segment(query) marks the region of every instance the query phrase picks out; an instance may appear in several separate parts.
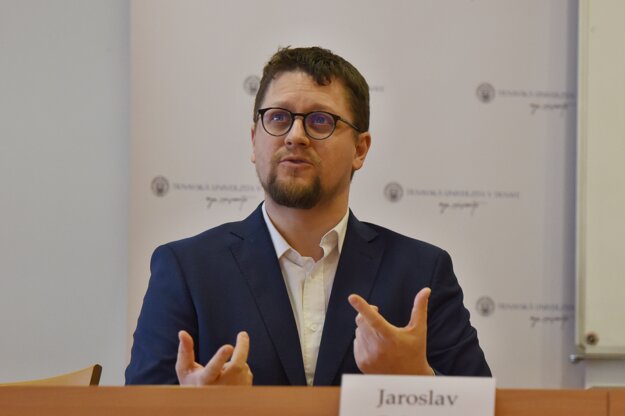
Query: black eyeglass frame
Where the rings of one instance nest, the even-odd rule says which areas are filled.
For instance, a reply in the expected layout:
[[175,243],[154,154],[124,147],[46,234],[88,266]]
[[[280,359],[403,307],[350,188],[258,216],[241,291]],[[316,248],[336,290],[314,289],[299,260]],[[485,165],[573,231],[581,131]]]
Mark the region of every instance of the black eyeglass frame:
[[[268,108],[259,109],[257,112],[260,117],[261,124],[266,133],[275,137],[279,137],[288,134],[292,128],[295,121],[296,116],[302,116],[304,131],[308,137],[314,140],[324,140],[330,137],[336,129],[338,121],[341,121],[358,132],[359,134],[365,132],[354,125],[354,124],[335,114],[326,111],[318,110],[305,113],[297,113],[281,107],[266,107]],[[321,138],[313,137],[308,131],[306,124],[306,118],[313,114],[319,114],[317,113],[328,114],[334,121],[334,126],[331,132],[326,136]],[[290,114],[291,120],[289,127],[285,131],[284,133],[278,134],[274,134],[268,131],[264,123],[264,114],[270,110],[281,110]]]

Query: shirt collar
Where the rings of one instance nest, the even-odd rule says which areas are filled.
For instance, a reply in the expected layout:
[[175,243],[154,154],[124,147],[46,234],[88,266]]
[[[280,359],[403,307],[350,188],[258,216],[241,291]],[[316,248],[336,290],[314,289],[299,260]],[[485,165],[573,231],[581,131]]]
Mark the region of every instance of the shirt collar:
[[[338,223],[321,238],[320,245],[326,254],[330,251],[326,244],[331,244],[333,249],[335,243],[337,244],[338,254],[340,255],[345,237],[349,215],[349,209],[347,209],[346,213]],[[265,204],[263,202],[262,207],[263,216],[269,232],[275,249],[278,260],[290,249],[295,251],[278,231],[269,217],[266,210]],[[332,236],[337,236],[335,241]]]

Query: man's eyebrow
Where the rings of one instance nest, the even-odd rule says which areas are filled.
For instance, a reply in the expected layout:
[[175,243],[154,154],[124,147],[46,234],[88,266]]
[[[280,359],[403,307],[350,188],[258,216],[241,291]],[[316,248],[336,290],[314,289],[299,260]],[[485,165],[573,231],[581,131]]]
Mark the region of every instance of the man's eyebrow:
[[[312,103],[314,104],[307,105],[307,110],[303,112],[323,111],[333,113],[337,111],[336,109],[327,105],[316,103]],[[283,108],[289,110],[293,112],[293,106],[286,102],[278,101],[271,104],[267,104],[262,108],[274,107],[278,107]]]

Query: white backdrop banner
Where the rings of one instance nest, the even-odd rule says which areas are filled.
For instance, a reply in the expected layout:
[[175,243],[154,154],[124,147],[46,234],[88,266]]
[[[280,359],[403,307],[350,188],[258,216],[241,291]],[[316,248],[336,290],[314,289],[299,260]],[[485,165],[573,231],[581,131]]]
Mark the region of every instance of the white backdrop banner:
[[195,0],[133,0],[132,5],[132,113],[130,235],[129,329],[134,330],[149,276],[149,258],[156,245],[195,234],[216,225],[246,217],[263,198],[250,158],[253,99],[264,63],[281,46],[324,46],[352,61],[370,83],[372,148],[365,166],[354,178],[350,206],[359,218],[441,246],[450,252],[475,326],[499,387],[581,387],[582,372],[567,360],[574,351],[574,194],[577,6],[574,0],[503,1],[499,0],[353,1],[319,0],[315,2],[234,0],[227,2]]

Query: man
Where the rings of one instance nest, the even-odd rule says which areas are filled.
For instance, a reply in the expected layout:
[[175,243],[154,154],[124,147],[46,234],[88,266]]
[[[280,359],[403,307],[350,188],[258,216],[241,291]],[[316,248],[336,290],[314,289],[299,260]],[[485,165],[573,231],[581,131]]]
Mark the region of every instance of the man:
[[360,73],[347,61],[325,49],[313,48],[280,49],[266,65],[255,102],[251,137],[253,149],[251,158],[265,193],[265,201],[245,220],[213,228],[197,236],[159,247],[152,256],[152,274],[134,337],[131,361],[126,371],[126,384],[246,384],[339,385],[343,373],[490,376],[490,371],[462,301],[463,296],[452,269],[450,257],[443,250],[372,224],[362,223],[347,209],[350,185],[354,172],[362,167],[370,147],[368,85]]

